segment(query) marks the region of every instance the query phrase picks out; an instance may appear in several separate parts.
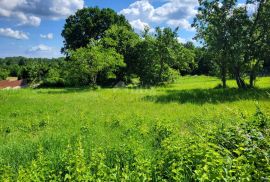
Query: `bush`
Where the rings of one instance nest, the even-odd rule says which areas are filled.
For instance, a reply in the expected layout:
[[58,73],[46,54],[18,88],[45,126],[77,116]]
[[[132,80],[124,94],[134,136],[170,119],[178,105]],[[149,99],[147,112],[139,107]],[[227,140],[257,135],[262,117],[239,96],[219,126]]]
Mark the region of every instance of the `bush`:
[[238,126],[233,126],[226,128],[219,128],[216,130],[209,133],[202,137],[190,137],[179,142],[176,140],[170,139],[163,143],[162,150],[160,150],[160,155],[157,162],[158,166],[158,173],[161,179],[167,179],[170,181],[222,181],[268,181],[270,178],[270,136],[269,119],[259,110],[258,110],[253,121],[249,121]]
[[0,69],[0,81],[3,80],[4,80],[8,77],[9,73],[8,70],[1,68]]
[[50,69],[44,79],[42,86],[49,87],[63,87],[64,85],[64,79],[62,78],[60,74],[60,70],[52,68],[53,69]]

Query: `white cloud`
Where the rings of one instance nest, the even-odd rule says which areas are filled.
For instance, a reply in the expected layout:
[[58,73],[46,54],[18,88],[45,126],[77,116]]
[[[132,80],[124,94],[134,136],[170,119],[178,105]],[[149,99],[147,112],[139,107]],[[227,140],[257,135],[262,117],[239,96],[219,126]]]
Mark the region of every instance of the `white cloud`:
[[137,1],[131,4],[130,5],[127,9],[124,9],[119,13],[125,15],[127,19],[131,21],[139,19],[142,19],[147,21],[151,20],[154,14],[155,10],[155,9],[150,3],[148,0],[139,0],[141,1]]
[[150,2],[150,0],[140,0],[133,3],[127,8],[120,11],[119,13],[125,15],[130,22],[138,21],[139,20],[143,20],[143,22],[149,25],[153,24],[154,23],[158,23],[162,24],[164,23],[171,26],[178,24],[179,27],[185,29],[189,31],[192,30],[190,25],[189,20],[195,16],[196,12],[197,12],[196,7],[198,4],[197,0],[165,0],[164,4],[160,6],[155,8]]
[[186,43],[187,41],[187,40],[181,37],[177,37],[178,42],[181,43]]
[[39,44],[39,45],[34,46],[30,48],[26,51],[25,51],[24,55],[25,53],[27,57],[34,57],[51,58],[59,57],[63,56],[60,51],[61,48],[51,47],[43,44]]
[[174,27],[178,27],[182,28],[186,30],[192,31],[196,31],[195,30],[192,26],[191,28],[191,25],[188,20],[184,19],[180,19],[178,20],[169,20],[165,23],[167,23],[167,25]]
[[0,17],[4,17],[6,18],[13,19],[19,22],[19,25],[24,25],[39,26],[42,18],[57,19],[65,18],[66,17],[74,13],[75,11],[84,7],[84,0],[1,0],[0,3]]
[[29,39],[28,35],[25,33],[21,31],[10,29],[12,28],[0,28],[0,36],[2,36],[16,39],[23,40]]
[[53,38],[53,33],[50,33],[46,34],[40,34],[40,37],[44,39],[47,39],[52,40]]
[[148,27],[149,28],[150,28],[149,24],[146,23],[141,21],[142,20],[138,19],[136,20],[130,21],[131,26],[136,30],[139,31],[144,31],[144,29]]
[[36,27],[40,25],[41,21],[41,18],[40,18],[36,16],[31,16],[33,15],[28,16],[21,12],[15,12],[14,15],[20,22],[19,25],[25,25],[36,26]]
[[29,49],[28,52],[48,52],[52,51],[52,47],[47,46],[42,44],[39,45],[35,46],[34,46]]

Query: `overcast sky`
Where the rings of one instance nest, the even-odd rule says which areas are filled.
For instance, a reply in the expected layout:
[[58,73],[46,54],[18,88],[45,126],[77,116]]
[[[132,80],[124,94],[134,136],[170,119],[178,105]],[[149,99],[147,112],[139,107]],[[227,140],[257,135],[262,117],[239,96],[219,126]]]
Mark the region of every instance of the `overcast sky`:
[[66,18],[77,10],[86,7],[97,6],[101,8],[111,8],[120,14],[124,14],[137,33],[141,32],[145,26],[149,26],[151,28],[155,28],[156,26],[165,27],[180,27],[179,36],[179,41],[185,42],[192,39],[195,34],[195,31],[190,25],[196,13],[197,0],[141,0],[137,1],[127,0],[0,0],[0,57],[16,56],[39,57],[61,57],[60,50],[63,44],[63,39],[61,36],[61,32]]

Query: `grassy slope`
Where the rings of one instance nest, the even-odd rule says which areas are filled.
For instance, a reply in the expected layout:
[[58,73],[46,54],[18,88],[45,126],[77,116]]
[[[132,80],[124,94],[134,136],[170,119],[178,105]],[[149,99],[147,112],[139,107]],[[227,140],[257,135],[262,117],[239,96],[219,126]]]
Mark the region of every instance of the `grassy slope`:
[[[249,117],[255,113],[257,103],[266,112],[270,112],[270,78],[260,78],[257,83],[259,89],[246,91],[241,91],[231,88],[225,90],[213,88],[221,82],[217,79],[212,77],[205,77],[184,77],[180,79],[176,83],[169,86],[149,89],[100,89],[95,91],[86,89],[32,89],[0,91],[0,159],[9,162],[16,166],[30,160],[34,156],[38,143],[42,143],[52,160],[57,160],[61,152],[72,139],[79,135],[82,137],[84,144],[88,147],[118,147],[122,145],[128,145],[134,147],[140,147],[144,148],[146,154],[151,155],[152,151],[152,136],[151,134],[153,126],[158,123],[165,123],[172,126],[179,135],[187,135],[199,128],[210,129],[218,124],[225,123],[241,122],[241,118]],[[229,81],[230,87],[236,87],[233,81]]]

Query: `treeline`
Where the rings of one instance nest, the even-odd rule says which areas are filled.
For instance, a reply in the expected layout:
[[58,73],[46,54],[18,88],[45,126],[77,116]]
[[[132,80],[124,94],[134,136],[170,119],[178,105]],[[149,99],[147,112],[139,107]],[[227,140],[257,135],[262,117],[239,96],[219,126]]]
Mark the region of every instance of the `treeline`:
[[68,18],[64,27],[62,34],[64,38],[64,47],[62,51],[67,57],[52,60],[44,59],[27,59],[22,57],[1,59],[1,65],[2,73],[6,75],[1,77],[14,76],[26,79],[31,83],[40,83],[44,86],[77,86],[100,85],[113,85],[121,81],[129,84],[135,79],[139,79],[141,85],[158,85],[168,83],[173,81],[181,74],[197,74],[195,73],[207,74],[210,72],[207,63],[203,64],[203,68],[200,69],[199,59],[196,59],[196,54],[200,52],[201,48],[197,48],[190,42],[184,45],[178,41],[177,29],[173,30],[169,28],[156,28],[155,32],[150,31],[147,27],[140,35],[134,32],[130,25],[124,16],[118,14],[110,9],[88,8],[84,8]]
[[[8,77],[17,77],[20,79],[26,79],[31,84],[42,84],[41,86],[53,87],[76,86],[87,86],[93,83],[88,77],[90,78],[90,70],[84,72],[82,66],[87,66],[82,62],[71,58],[66,58],[62,57],[53,59],[41,58],[11,57],[7,57],[5,58],[0,58],[0,80],[4,80]],[[122,59],[121,65],[114,65],[120,67],[116,69],[111,67],[112,70],[107,69],[106,71],[96,71],[98,72],[96,84],[104,86],[111,86],[122,80],[127,83],[132,83],[132,79],[141,78],[141,84],[154,84],[157,78],[153,75],[151,80],[147,77],[151,75],[150,65],[155,63],[154,61],[145,68],[142,63],[136,63],[132,61],[128,62],[128,58],[125,59],[121,54],[113,55],[112,59]],[[174,72],[175,76],[170,78],[170,82],[179,75],[215,75],[214,69],[216,67],[213,61],[209,61],[205,55],[205,51],[201,48],[196,47],[190,42],[183,44],[179,44],[180,47],[189,52],[190,56],[188,64],[180,65],[175,64],[172,69],[179,69]],[[101,50],[96,48],[89,50],[89,54],[104,56],[100,59],[108,59],[109,51],[106,49]],[[144,55],[142,50],[138,57],[134,49],[127,51],[126,57],[131,56],[133,60],[140,61]],[[81,51],[77,50],[76,56],[83,56],[79,53],[86,50],[81,47]],[[138,48],[143,49],[143,43],[144,45],[148,42],[141,42]],[[150,64],[151,56],[148,57]],[[148,40],[152,36],[147,36]],[[157,54],[153,52],[152,55]],[[166,72],[170,70],[165,70]]]
[[65,62],[65,58],[50,59],[44,58],[36,58],[14,57],[8,57],[6,58],[0,58],[0,80],[4,80],[8,77],[18,77],[18,79],[25,79],[30,83],[38,83],[47,84],[51,86],[64,86],[64,82],[61,78],[61,74],[64,69]]
[[[113,85],[120,81],[130,84],[135,79],[139,79],[141,85],[159,85],[172,82],[180,75],[206,75],[219,76],[225,89],[227,78],[235,78],[239,88],[253,87],[257,76],[269,72],[270,62],[269,55],[270,51],[269,44],[270,40],[269,7],[269,1],[247,1],[245,5],[238,6],[236,0],[224,1],[217,0],[213,1],[203,0],[200,4],[193,26],[197,29],[197,39],[201,40],[201,47],[196,47],[192,42],[182,43],[178,42],[178,29],[164,28],[157,28],[153,31],[146,27],[140,35],[136,33],[123,15],[119,15],[111,9],[84,8],[67,18],[62,34],[65,42],[61,52],[67,57],[50,60],[44,59],[8,58],[0,60],[0,79],[10,76],[16,76],[26,79],[32,83],[41,83],[45,86],[74,86]],[[258,8],[255,13],[250,13],[247,7],[256,4]],[[250,80],[249,85],[244,81],[247,76]]]

